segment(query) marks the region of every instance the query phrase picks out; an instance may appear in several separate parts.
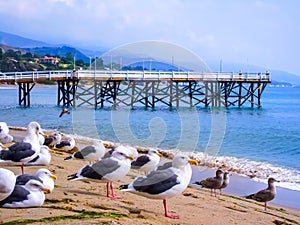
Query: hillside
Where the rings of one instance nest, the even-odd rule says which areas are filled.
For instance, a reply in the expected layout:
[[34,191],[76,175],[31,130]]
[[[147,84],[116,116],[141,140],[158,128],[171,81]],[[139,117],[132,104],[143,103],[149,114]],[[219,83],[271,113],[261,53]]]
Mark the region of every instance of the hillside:
[[54,46],[44,42],[31,39],[8,33],[0,31],[0,43],[8,46],[12,46],[16,48],[28,48],[37,47],[50,46]]
[[67,53],[71,53],[71,55],[75,57],[76,60],[82,60],[85,62],[89,62],[90,58],[85,55],[79,51],[75,48],[66,46],[61,46],[63,47],[45,47],[27,48],[21,48],[33,54],[40,55],[49,55],[53,56],[66,57]]

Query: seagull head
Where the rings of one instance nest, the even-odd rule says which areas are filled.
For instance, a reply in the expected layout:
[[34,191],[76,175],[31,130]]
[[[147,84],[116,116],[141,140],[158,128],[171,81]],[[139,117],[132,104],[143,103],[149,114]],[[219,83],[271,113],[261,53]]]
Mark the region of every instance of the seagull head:
[[117,147],[114,151],[113,150],[112,157],[113,157],[117,159],[121,160],[125,159],[134,160],[134,157],[128,154],[128,149],[127,151],[126,147],[122,146]]
[[161,153],[160,154],[158,150],[154,149],[150,149],[148,152],[149,155],[159,155],[157,156],[162,157],[163,155]]
[[37,176],[43,180],[45,177],[46,179],[50,178],[54,181],[58,180],[57,179],[57,176],[53,175],[48,169],[43,168],[39,169],[36,173],[36,177]]
[[198,165],[198,161],[193,159],[191,159],[187,156],[182,154],[177,154],[174,158],[172,162],[172,166],[176,168],[180,168],[187,165],[187,164]]
[[25,185],[26,188],[30,191],[43,191],[45,193],[50,193],[51,191],[43,185],[40,181],[35,180],[31,179],[33,180],[29,180]]

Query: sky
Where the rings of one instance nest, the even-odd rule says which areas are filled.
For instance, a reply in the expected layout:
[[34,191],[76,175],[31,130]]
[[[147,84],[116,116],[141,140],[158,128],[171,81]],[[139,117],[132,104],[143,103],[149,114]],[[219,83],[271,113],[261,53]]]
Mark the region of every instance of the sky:
[[24,0],[0,0],[0,31],[14,34],[52,44],[65,44],[76,47],[98,50],[107,50],[131,43],[150,40],[169,42],[187,49],[193,52],[205,61],[215,60],[225,62],[243,63],[282,70],[300,75],[300,65],[299,61],[300,47],[300,16],[298,12],[300,7],[300,1],[285,0],[154,0]]

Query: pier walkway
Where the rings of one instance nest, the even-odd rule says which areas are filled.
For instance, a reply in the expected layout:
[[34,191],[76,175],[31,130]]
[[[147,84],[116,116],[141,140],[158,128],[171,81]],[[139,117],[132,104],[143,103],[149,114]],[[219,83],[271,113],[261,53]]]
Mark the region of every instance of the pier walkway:
[[153,71],[126,71],[104,70],[81,70],[75,71],[63,70],[57,71],[36,71],[0,73],[0,83],[14,83],[19,85],[19,105],[30,106],[30,93],[36,82],[49,81],[56,81],[58,88],[57,104],[66,107],[76,107],[84,105],[95,107],[95,108],[109,106],[115,107],[123,105],[132,107],[141,105],[142,106],[154,108],[157,104],[173,107],[187,106],[191,107],[203,105],[206,107],[223,107],[235,106],[240,107],[247,104],[252,107],[256,106],[261,108],[261,96],[267,84],[271,82],[271,77],[269,73],[246,73],[224,72],[183,72],[171,71],[167,72]]

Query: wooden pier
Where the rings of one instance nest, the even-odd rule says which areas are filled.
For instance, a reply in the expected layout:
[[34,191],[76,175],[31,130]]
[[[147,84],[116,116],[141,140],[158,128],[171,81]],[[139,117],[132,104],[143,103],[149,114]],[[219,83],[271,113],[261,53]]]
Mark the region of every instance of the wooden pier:
[[49,80],[56,81],[58,87],[57,102],[58,106],[73,107],[87,106],[96,108],[110,107],[127,106],[132,108],[142,106],[146,108],[155,108],[156,106],[179,107],[195,107],[199,106],[210,107],[261,107],[261,100],[263,92],[268,83],[271,83],[271,78],[269,73],[244,73],[222,72],[218,73],[206,72],[169,72],[147,71],[118,71],[96,70],[81,70],[77,71],[35,71],[12,73],[0,73],[0,83],[16,83],[19,87],[19,105],[30,106],[30,93],[36,82]]

